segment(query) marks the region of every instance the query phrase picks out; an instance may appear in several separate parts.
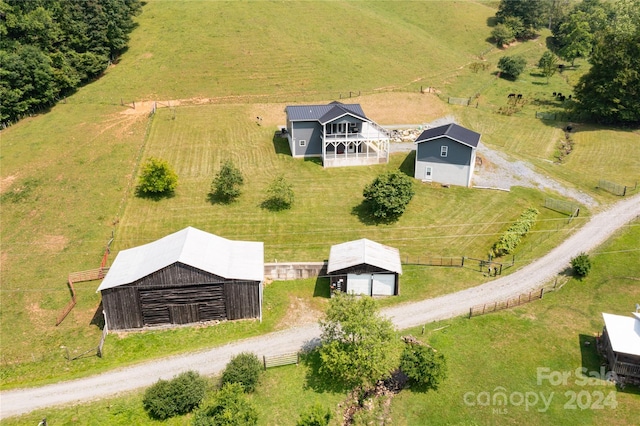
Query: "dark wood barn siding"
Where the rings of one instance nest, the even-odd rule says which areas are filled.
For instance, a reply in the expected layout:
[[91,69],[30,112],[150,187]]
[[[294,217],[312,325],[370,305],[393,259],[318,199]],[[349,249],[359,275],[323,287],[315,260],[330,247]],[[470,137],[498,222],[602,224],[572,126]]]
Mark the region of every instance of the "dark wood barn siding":
[[143,288],[149,286],[156,288],[159,287],[176,287],[189,286],[194,284],[209,283],[216,283],[225,282],[224,278],[178,262],[155,272],[132,283],[132,285]]
[[143,320],[137,288],[122,286],[101,291],[102,296],[103,308],[107,315],[107,328],[114,330],[132,328],[138,328],[143,326]]
[[[179,324],[201,321],[227,319],[224,297],[224,282],[215,284],[208,284],[194,285],[187,287],[139,288],[140,299],[144,325]],[[191,308],[179,308],[175,306],[191,306]]]
[[249,282],[230,281],[225,284],[225,294],[227,305],[227,318],[230,320],[246,318],[256,318],[260,316],[260,283],[255,281]]

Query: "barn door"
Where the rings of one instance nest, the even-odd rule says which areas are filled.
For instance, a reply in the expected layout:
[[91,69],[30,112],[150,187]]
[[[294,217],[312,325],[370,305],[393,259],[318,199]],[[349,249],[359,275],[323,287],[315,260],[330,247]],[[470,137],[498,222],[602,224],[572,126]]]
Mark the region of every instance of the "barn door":
[[182,304],[180,305],[169,305],[170,319],[172,324],[186,324],[200,321],[199,320],[199,311],[198,304]]
[[372,295],[377,296],[382,295],[386,296],[395,294],[395,274],[374,274],[372,278]]
[[371,274],[348,274],[347,279],[347,293],[351,293],[361,295],[371,295]]

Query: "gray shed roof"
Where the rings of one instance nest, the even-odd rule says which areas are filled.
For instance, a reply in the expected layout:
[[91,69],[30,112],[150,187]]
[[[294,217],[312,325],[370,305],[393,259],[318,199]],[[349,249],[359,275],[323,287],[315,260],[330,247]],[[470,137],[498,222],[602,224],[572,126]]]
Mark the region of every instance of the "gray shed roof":
[[415,142],[416,144],[429,141],[444,136],[463,144],[473,148],[477,148],[481,136],[480,134],[453,123],[425,130],[420,135]]
[[331,121],[343,115],[348,114],[354,115],[366,121],[370,121],[367,117],[359,104],[344,104],[335,101],[327,105],[315,105],[287,106],[285,109],[288,119],[292,121],[317,121],[324,123]]
[[400,258],[399,250],[367,239],[362,239],[343,243],[331,246],[327,272],[329,273],[350,267],[365,264],[375,266],[390,271],[402,274],[402,270]]
[[224,278],[255,281],[264,281],[264,248],[262,242],[250,242],[229,240],[191,227],[182,230],[150,243],[129,249],[120,251],[97,291],[103,290],[131,283],[172,264],[179,262]]

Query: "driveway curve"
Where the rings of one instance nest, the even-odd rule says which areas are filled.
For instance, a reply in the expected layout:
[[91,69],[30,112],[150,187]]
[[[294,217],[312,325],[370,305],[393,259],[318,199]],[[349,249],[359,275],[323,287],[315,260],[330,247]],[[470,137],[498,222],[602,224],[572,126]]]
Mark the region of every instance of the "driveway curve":
[[[196,370],[206,375],[220,372],[234,355],[246,351],[262,354],[276,354],[296,351],[319,337],[320,331],[316,323],[239,341],[207,350],[152,361],[85,378],[35,388],[19,389],[0,392],[0,419],[27,413],[37,409],[58,405],[80,403],[100,399],[151,385],[159,379],[169,379],[186,370]],[[382,314],[392,319],[397,328],[403,329],[467,314],[472,306],[499,301],[539,288],[567,267],[571,258],[582,252],[589,252],[607,240],[615,232],[640,215],[640,194],[626,199],[595,215],[580,229],[548,254],[512,274],[469,289],[435,298],[384,309]]]

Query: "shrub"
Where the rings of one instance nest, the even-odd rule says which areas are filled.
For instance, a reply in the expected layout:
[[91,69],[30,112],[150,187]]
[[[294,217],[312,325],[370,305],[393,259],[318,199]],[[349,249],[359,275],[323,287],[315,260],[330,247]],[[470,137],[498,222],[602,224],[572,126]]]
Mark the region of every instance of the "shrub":
[[240,188],[244,183],[244,179],[240,170],[236,168],[231,160],[226,160],[223,164],[219,172],[214,179],[212,183],[210,195],[219,201],[227,203],[232,201],[240,195]]
[[258,417],[258,413],[254,405],[244,395],[242,386],[238,383],[230,383],[224,385],[215,395],[213,404],[197,412],[194,419],[193,426],[252,426],[257,424]]
[[436,390],[447,375],[446,359],[442,354],[438,353],[431,347],[412,343],[408,343],[405,347],[401,356],[400,368],[407,376],[410,382],[424,389],[432,389]]
[[494,256],[498,257],[512,253],[519,244],[522,239],[534,225],[539,211],[534,208],[528,208],[523,212],[518,220],[508,228],[505,232],[493,246],[491,250]]
[[282,176],[277,176],[271,183],[267,190],[267,197],[261,205],[268,210],[277,211],[288,209],[292,206],[294,199],[294,193],[291,184]]
[[301,413],[299,419],[296,424],[296,426],[327,426],[331,418],[331,413],[329,409],[325,408],[319,404],[314,404]]
[[178,176],[169,164],[164,160],[151,157],[143,164],[138,186],[137,190],[140,195],[151,195],[170,194],[176,189],[178,181]]
[[152,418],[163,420],[172,417],[190,412],[199,405],[205,395],[206,387],[206,380],[197,373],[193,371],[188,371],[177,376],[173,379],[169,381],[165,380],[160,380],[146,390],[144,394],[143,401],[144,408]]
[[515,36],[512,29],[506,25],[502,24],[497,24],[494,28],[491,33],[491,35],[498,47],[502,47],[503,45],[508,44],[514,40],[515,40]]
[[580,253],[580,254],[571,260],[571,265],[573,269],[574,273],[580,277],[584,277],[587,276],[591,268],[591,262],[588,254],[584,253]]
[[377,176],[372,183],[368,185],[364,188],[363,195],[366,201],[370,206],[373,216],[378,219],[395,220],[401,216],[414,195],[413,183],[412,178],[398,171],[394,171]]
[[253,392],[258,383],[261,374],[263,370],[263,366],[262,364],[255,354],[244,352],[232,358],[223,371],[221,380],[222,384],[237,383],[241,385],[245,392]]
[[505,56],[501,58],[498,63],[498,67],[503,75],[509,78],[516,79],[524,70],[527,62],[525,58],[519,55],[512,56]]

